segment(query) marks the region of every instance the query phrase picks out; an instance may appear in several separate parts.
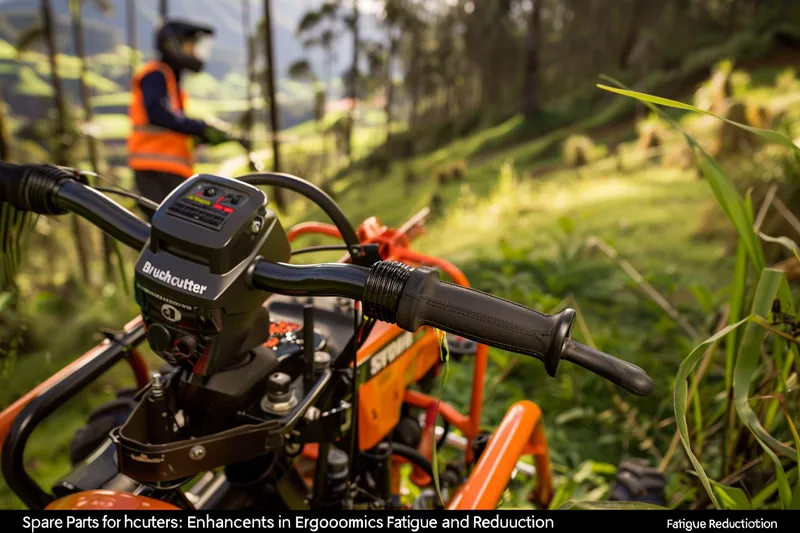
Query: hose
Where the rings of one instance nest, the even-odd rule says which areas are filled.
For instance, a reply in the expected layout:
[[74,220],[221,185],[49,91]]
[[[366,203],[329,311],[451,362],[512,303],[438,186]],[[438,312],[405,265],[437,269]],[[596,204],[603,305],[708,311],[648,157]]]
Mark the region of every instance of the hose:
[[420,468],[429,476],[433,479],[433,468],[431,462],[415,449],[403,444],[393,442],[391,445],[392,449],[392,454],[404,458]]

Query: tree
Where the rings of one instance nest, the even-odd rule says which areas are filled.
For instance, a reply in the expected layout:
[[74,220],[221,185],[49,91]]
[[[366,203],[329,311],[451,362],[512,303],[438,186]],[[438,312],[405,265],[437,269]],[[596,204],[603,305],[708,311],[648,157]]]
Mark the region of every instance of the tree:
[[133,79],[137,66],[136,61],[137,46],[136,27],[136,9],[135,0],[126,0],[126,41],[129,48],[129,69],[131,81]]
[[303,39],[303,46],[307,49],[318,47],[322,49],[324,55],[325,75],[324,86],[319,88],[319,79],[311,70],[310,63],[306,60],[301,60],[290,66],[289,75],[297,79],[303,79],[307,81],[316,82],[317,88],[315,92],[315,114],[323,144],[323,168],[327,165],[328,153],[328,145],[323,125],[332,78],[332,69],[335,59],[334,45],[339,37],[338,24],[339,0],[323,2],[318,10],[306,12],[298,24],[296,35]]
[[531,12],[529,16],[526,40],[524,80],[522,111],[526,118],[530,118],[536,114],[540,109],[541,104],[540,97],[539,79],[540,63],[539,57],[540,53],[541,31],[541,10],[542,0],[533,0],[532,5]]
[[11,160],[11,148],[6,115],[7,111],[5,101],[3,97],[2,89],[0,86],[0,161],[7,161]]
[[356,106],[357,108],[359,71],[359,62],[361,50],[360,35],[360,26],[359,21],[360,17],[359,4],[358,0],[352,0],[352,11],[349,17],[346,17],[345,22],[352,34],[352,47],[353,57],[349,75],[348,92],[348,112],[345,150],[348,158],[352,158],[352,143]]
[[[305,38],[304,44],[306,47],[319,46],[326,50],[326,64],[330,66],[333,62],[333,43],[338,36],[335,30],[337,21],[341,20],[352,35],[353,43],[353,53],[352,62],[345,75],[347,87],[348,109],[348,115],[344,123],[344,149],[349,159],[352,154],[352,137],[358,91],[358,87],[360,74],[359,63],[362,51],[360,35],[360,12],[358,0],[349,0],[350,7],[349,11],[345,10],[343,0],[331,0],[323,3],[318,11],[308,11],[302,18],[297,29],[297,35]],[[325,29],[315,34],[315,30],[326,24]],[[327,77],[330,84],[330,72]]]
[[324,128],[324,122],[326,107],[327,96],[326,91],[326,84],[322,83],[312,68],[310,62],[306,59],[299,59],[290,65],[288,71],[288,75],[291,79],[311,84],[314,88],[314,116],[317,126],[317,130],[322,142],[322,158],[321,167],[323,173],[327,165],[328,155],[326,134]]
[[315,95],[314,116],[320,128],[324,119],[326,104],[326,96],[325,85],[319,79],[313,70],[308,59],[298,59],[288,67],[288,75],[291,79],[308,83],[314,87],[315,91]]
[[[266,93],[265,98],[269,106],[269,116],[270,120],[268,133],[271,138],[273,157],[273,171],[280,172],[281,166],[280,162],[279,125],[278,104],[276,94],[272,28],[270,0],[264,0],[264,16],[261,26],[264,42],[265,67],[264,72]],[[286,203],[282,189],[274,188],[273,193],[273,199],[277,208],[284,208]]]
[[[319,46],[324,52],[326,69],[325,74],[326,92],[331,84],[332,69],[335,58],[334,44],[339,37],[338,26],[339,0],[324,2],[317,11],[308,11],[301,19],[296,30],[296,36],[303,38],[303,46],[307,49]],[[320,26],[324,27],[316,33]]]
[[255,116],[255,110],[252,89],[252,85],[254,81],[254,62],[255,60],[253,36],[250,11],[250,4],[249,0],[242,0],[242,17],[243,33],[245,37],[246,57],[246,89],[247,109],[244,122],[242,126],[248,137],[252,138],[252,129]]
[[[70,151],[70,137],[67,126],[69,119],[62,83],[58,70],[57,51],[55,41],[55,31],[50,0],[40,0],[41,24],[37,24],[22,31],[18,39],[17,48],[20,53],[39,40],[44,40],[47,51],[50,66],[54,105],[56,109],[54,159],[55,164],[63,166],[71,166],[68,155]],[[72,228],[82,279],[89,282],[89,267],[88,252],[85,235],[82,224],[76,215],[71,215]]]
[[[79,86],[85,122],[91,125],[93,118],[93,112],[91,104],[91,93],[86,78],[88,72],[85,54],[85,45],[83,32],[82,9],[82,0],[70,0],[70,12],[75,50],[80,62]],[[93,133],[90,131],[85,133],[91,167],[94,174],[103,174],[101,166],[97,143]],[[112,249],[113,245],[110,236],[104,233],[103,240],[104,273],[107,280],[113,280]],[[94,4],[107,16],[113,9],[109,0],[94,0]]]

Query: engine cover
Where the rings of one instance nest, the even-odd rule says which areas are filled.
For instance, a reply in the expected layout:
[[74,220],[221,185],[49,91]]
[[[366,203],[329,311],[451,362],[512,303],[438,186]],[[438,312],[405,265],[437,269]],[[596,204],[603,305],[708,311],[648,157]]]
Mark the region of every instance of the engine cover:
[[264,342],[269,332],[257,325],[264,322],[262,303],[270,295],[250,289],[245,281],[247,270],[257,255],[277,263],[290,260],[290,246],[285,232],[273,210],[267,209],[267,197],[260,189],[236,180],[201,173],[189,179],[166,198],[152,218],[151,236],[137,262],[134,279],[136,300],[141,309],[151,349],[167,361],[201,375],[210,375],[235,365],[248,351]]

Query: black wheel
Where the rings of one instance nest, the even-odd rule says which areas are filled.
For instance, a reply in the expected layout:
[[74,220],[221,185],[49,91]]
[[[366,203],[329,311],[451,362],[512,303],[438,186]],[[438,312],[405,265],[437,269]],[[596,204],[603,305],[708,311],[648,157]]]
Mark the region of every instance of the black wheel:
[[76,432],[70,444],[70,459],[73,465],[79,463],[89,457],[91,453],[99,447],[108,436],[111,430],[124,424],[132,412],[137,403],[134,401],[135,389],[123,389],[117,392],[117,398],[100,406],[91,412],[87,420],[87,424]]
[[645,460],[623,460],[618,466],[615,482],[611,494],[610,501],[640,502],[663,506],[666,502],[665,493],[665,478],[663,473],[656,468],[649,465]]

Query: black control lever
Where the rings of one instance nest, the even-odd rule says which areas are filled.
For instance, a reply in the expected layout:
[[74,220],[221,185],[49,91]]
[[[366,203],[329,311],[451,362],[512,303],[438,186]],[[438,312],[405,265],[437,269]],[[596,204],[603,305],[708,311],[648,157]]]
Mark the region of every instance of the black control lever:
[[641,368],[628,362],[582,344],[571,339],[567,339],[563,346],[561,358],[584,368],[616,384],[634,394],[641,396],[649,396],[653,389],[653,381]]

